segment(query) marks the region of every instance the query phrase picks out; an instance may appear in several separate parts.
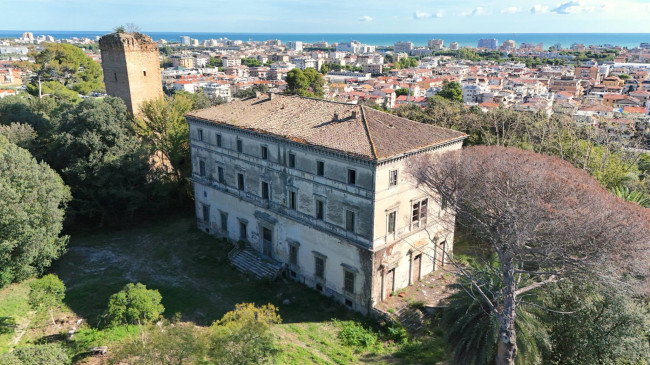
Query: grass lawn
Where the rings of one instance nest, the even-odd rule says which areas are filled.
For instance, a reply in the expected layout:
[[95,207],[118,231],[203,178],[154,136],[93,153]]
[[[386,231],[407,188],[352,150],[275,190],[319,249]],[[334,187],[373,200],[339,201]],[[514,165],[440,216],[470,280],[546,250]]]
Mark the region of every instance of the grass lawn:
[[[102,323],[101,315],[106,308],[109,296],[118,291],[128,282],[140,282],[162,294],[166,317],[170,318],[179,312],[182,320],[206,326],[234,308],[237,303],[250,302],[260,305],[271,303],[279,308],[283,323],[272,328],[277,337],[278,352],[274,362],[281,364],[424,363],[419,351],[409,351],[408,347],[385,342],[373,350],[360,351],[344,345],[337,337],[339,329],[335,322],[348,320],[363,321],[362,317],[314,291],[291,281],[256,281],[236,271],[229,263],[227,257],[231,245],[199,231],[191,218],[170,218],[146,227],[120,231],[74,234],[71,239],[67,253],[52,266],[51,271],[63,280],[67,288],[64,308],[57,315],[64,323],[52,326],[48,313],[32,313],[27,303],[28,285],[24,283],[10,286],[0,291],[0,316],[11,316],[19,322],[33,319],[20,345],[36,342],[52,334],[67,332],[79,317],[91,325],[83,325],[73,341],[67,341],[67,347],[73,357],[93,346],[102,345],[114,346],[119,340],[138,332],[137,328],[120,327],[110,330],[98,330],[91,328]],[[434,362],[447,359],[443,343],[434,343],[428,359]],[[11,347],[10,342],[14,335],[0,335],[0,353]],[[291,304],[283,305],[283,299],[289,299]]]

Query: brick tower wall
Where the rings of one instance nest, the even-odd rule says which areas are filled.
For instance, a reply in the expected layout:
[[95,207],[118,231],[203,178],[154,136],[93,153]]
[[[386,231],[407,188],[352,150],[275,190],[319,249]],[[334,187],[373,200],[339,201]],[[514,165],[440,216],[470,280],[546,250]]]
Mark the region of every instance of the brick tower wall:
[[140,113],[140,104],[144,101],[163,97],[158,48],[156,44],[150,37],[141,34],[119,33],[111,33],[102,37],[99,42],[101,53],[104,78],[107,94],[123,99],[129,112],[136,115]]

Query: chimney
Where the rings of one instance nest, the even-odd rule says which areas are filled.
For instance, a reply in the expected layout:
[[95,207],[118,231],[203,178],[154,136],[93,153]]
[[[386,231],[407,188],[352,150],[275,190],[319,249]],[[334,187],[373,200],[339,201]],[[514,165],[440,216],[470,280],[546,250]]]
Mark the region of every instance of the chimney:
[[276,98],[276,97],[275,93],[269,92],[269,100],[272,100]]
[[255,93],[255,97],[259,99],[261,96],[261,92],[257,91]]
[[354,109],[351,113],[351,117],[352,119],[356,119],[357,115],[357,111],[355,110]]

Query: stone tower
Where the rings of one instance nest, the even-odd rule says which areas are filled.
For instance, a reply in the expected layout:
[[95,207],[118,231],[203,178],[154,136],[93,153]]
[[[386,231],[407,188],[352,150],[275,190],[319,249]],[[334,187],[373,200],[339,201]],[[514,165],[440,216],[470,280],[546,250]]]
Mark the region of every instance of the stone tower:
[[158,47],[151,37],[138,33],[126,33],[122,32],[107,34],[101,37],[99,43],[101,51],[102,65],[107,94],[123,99],[129,112],[136,115],[140,113],[140,104],[144,101],[163,97]]

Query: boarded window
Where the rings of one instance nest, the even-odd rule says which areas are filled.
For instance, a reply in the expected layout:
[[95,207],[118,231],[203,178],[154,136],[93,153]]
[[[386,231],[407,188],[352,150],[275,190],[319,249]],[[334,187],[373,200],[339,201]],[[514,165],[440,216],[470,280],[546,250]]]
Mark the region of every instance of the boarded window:
[[316,200],[316,218],[320,220],[323,220],[324,218],[324,202],[320,200]]
[[222,138],[221,134],[216,134],[216,144],[218,147],[222,147]]
[[298,263],[298,252],[299,248],[297,245],[293,244],[289,246],[290,252],[290,263],[294,265],[297,265]]
[[227,220],[228,216],[227,213],[221,212],[220,215],[221,225],[221,229],[225,231],[227,231]]
[[325,262],[324,258],[320,257],[315,257],[315,276],[319,278],[324,278]]
[[241,139],[237,139],[236,146],[237,148],[237,152],[240,152],[240,154],[243,150],[243,143]]
[[348,184],[353,185],[357,184],[356,183],[356,171],[351,169],[349,169],[348,172]]
[[210,206],[208,205],[203,205],[202,208],[203,221],[205,222],[209,222],[210,220]]
[[267,160],[268,158],[268,148],[265,146],[261,146],[261,157],[263,160]]
[[225,184],[225,177],[224,168],[220,166],[218,168],[218,179],[219,183],[224,184]]
[[354,293],[355,281],[355,274],[352,272],[348,270],[344,270],[344,290],[349,293],[353,294]]
[[320,176],[324,176],[324,162],[322,161],[317,161],[317,175]]

